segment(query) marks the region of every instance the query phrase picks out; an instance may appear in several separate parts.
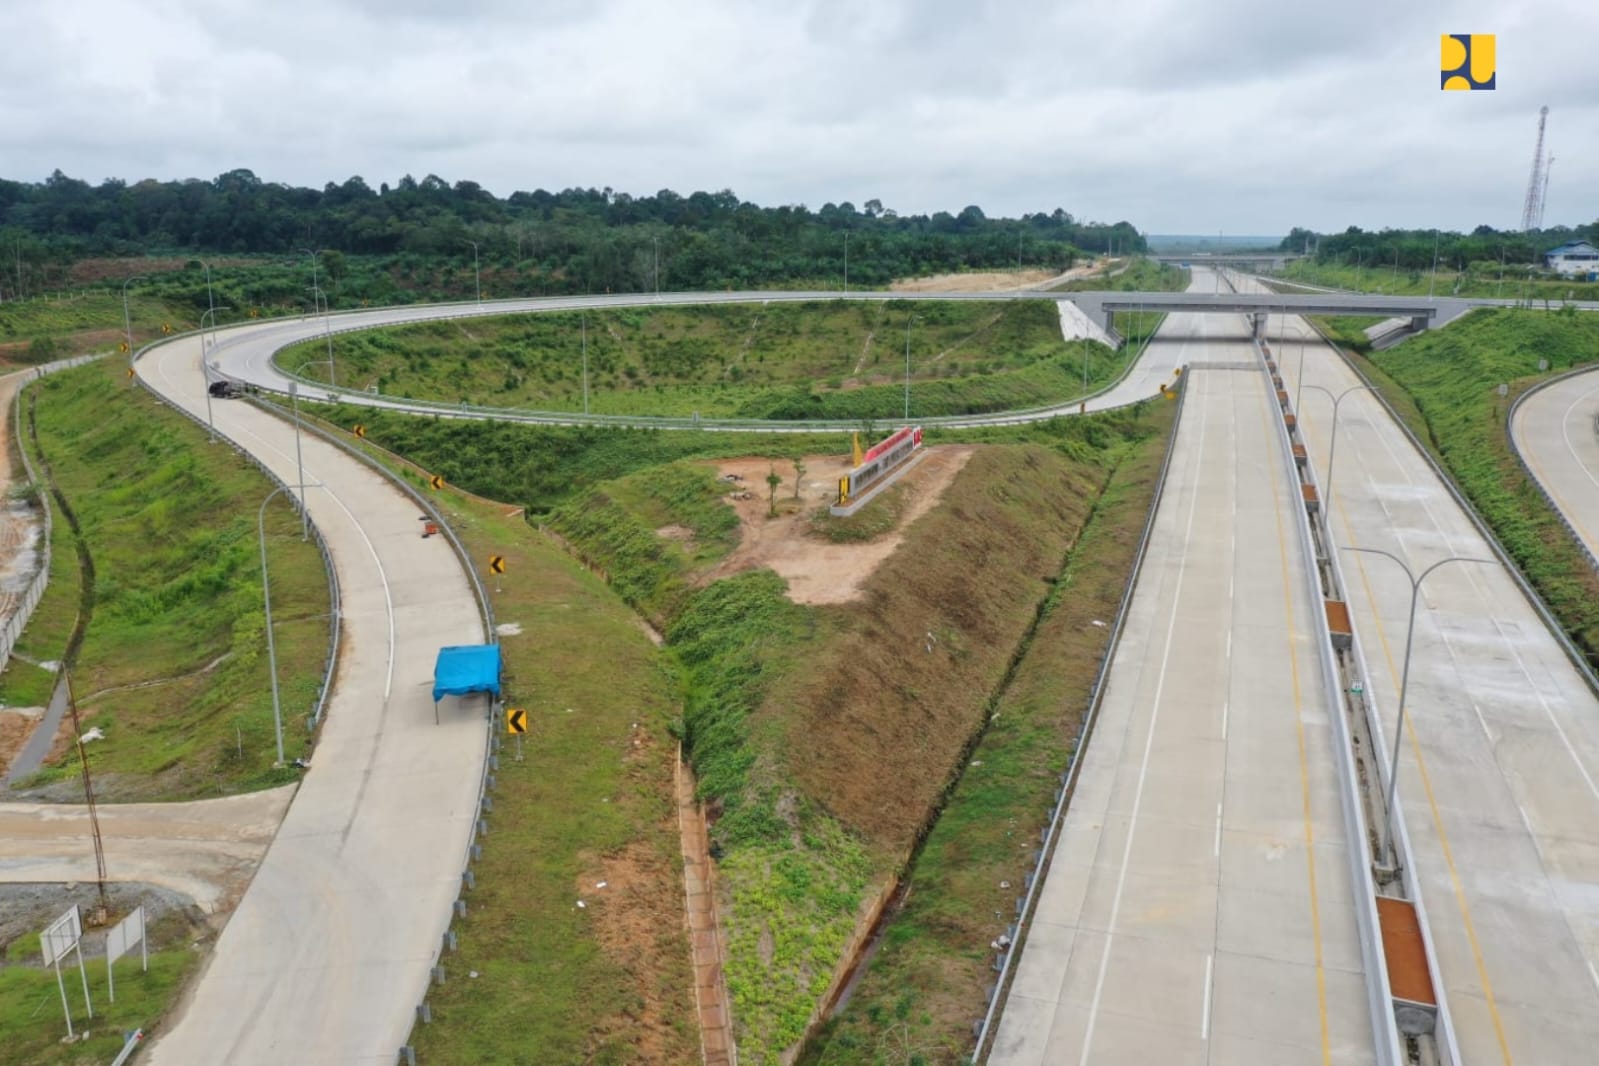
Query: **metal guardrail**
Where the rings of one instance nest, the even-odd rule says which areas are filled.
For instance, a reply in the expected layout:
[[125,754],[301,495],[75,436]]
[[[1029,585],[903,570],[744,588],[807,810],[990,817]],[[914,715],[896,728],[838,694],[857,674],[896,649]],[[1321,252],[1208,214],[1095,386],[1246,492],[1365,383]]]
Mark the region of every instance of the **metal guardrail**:
[[53,513],[48,492],[43,490],[41,481],[22,442],[21,429],[21,400],[27,385],[43,376],[91,362],[101,356],[82,356],[48,363],[36,368],[33,377],[19,386],[15,395],[13,415],[13,437],[25,471],[31,485],[39,487],[38,498],[43,514],[41,564],[39,569],[30,580],[16,609],[0,630],[0,670],[8,663],[13,648],[28,624],[47,587],[52,559]]
[[1376,384],[1357,363],[1353,360],[1314,323],[1309,323],[1371,392],[1443,485],[1504,568],[1592,691],[1599,696],[1599,678],[1583,653],[1570,638],[1565,629],[1510,555],[1504,548],[1486,521],[1398,413]]
[[1088,707],[1067,768],[1063,773],[1040,848],[1029,876],[1027,893],[1018,902],[1018,919],[1013,928],[1010,947],[1005,950],[999,977],[979,1028],[972,1062],[982,1062],[996,1034],[995,1027],[1014,976],[1015,961],[1020,957],[1060,831],[1103,700],[1106,686],[1143,565],[1166,483],[1186,402],[1188,374],[1180,376],[1176,414],[1135,553],[1133,565],[1126,580],[1113,625],[1089,696]]
[[[308,732],[315,730],[320,723],[336,671],[341,635],[341,591],[330,550],[317,523],[307,513],[305,517],[323,562],[329,590],[330,618],[330,636],[323,681],[316,702],[311,709],[307,719]],[[287,483],[255,456],[221,431],[216,431],[217,437],[254,466],[277,487],[281,488],[296,510],[302,510],[302,502]],[[153,396],[210,433],[212,428],[207,422],[157,391],[140,375],[134,373],[134,380]],[[201,331],[190,331],[146,345],[130,358],[130,366],[154,347],[175,340],[196,335]]]
[[[1346,698],[1339,681],[1340,673],[1325,612],[1315,537],[1307,509],[1296,497],[1290,506],[1296,516],[1295,526],[1306,563],[1303,569],[1323,678],[1323,688],[1335,741],[1340,801],[1344,821],[1345,857],[1350,864],[1351,884],[1375,1048],[1380,1066],[1401,1066],[1407,1062],[1398,1028],[1377,906],[1362,786],[1354,757],[1355,746],[1345,714]],[[1301,483],[1284,418],[1273,417],[1281,458],[1295,487]],[[1449,1032],[1448,1046],[1454,1043],[1441,983],[1433,973],[1439,1005],[1439,1033]],[[1425,916],[1412,883],[1411,892],[1424,938],[1430,970],[1435,958]],[[1415,868],[1407,836],[1400,840],[1401,868],[1408,872]],[[1312,463],[1306,463],[1306,473],[1320,500],[1327,500]],[[1266,374],[1265,353],[1256,339],[1261,377],[1269,393],[1273,391]],[[1320,525],[1329,556],[1336,556],[1326,522]],[[1334,569],[1337,598],[1344,598],[1341,573]],[[1445,1055],[1440,1066],[1455,1066],[1456,1060]],[[1368,716],[1368,729],[1376,737],[1376,721]],[[1395,820],[1403,821],[1396,794]],[[1363,702],[1368,715],[1374,715],[1372,701]],[[1442,1054],[1446,1040],[1437,1039]],[[1369,677],[1361,661],[1362,677]]]
[[[1593,567],[1599,571],[1599,558],[1586,542],[1569,518],[1535,474],[1523,453],[1514,433],[1515,417],[1522,403],[1544,389],[1577,376],[1599,372],[1599,364],[1590,364],[1585,366],[1575,367],[1539,383],[1520,394],[1511,404],[1506,414],[1505,431],[1512,452],[1523,471],[1553,512],[1557,516]],[[1595,433],[1599,436],[1599,415],[1595,415]]]

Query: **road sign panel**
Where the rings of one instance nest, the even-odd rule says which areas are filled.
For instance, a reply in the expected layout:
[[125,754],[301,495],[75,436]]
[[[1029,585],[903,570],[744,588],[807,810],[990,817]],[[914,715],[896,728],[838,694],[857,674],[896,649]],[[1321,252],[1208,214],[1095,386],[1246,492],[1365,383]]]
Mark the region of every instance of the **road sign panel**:
[[496,574],[504,574],[506,570],[505,558],[501,555],[491,555],[489,561],[489,567],[492,572]]
[[434,474],[430,478],[430,486],[435,490],[441,490],[444,484],[444,480],[441,475]]
[[364,424],[357,423],[353,428],[354,435],[358,438],[365,439],[367,435],[367,431]]
[[118,344],[118,349],[120,353],[126,353],[130,350],[128,342],[124,341]]
[[108,933],[106,941],[106,954],[109,964],[119,958],[145,938],[145,917],[142,905],[138,907]]
[[162,334],[170,334],[173,332],[173,328],[170,323],[163,323],[162,328]]
[[527,720],[525,710],[517,708],[507,708],[506,713],[507,729],[510,734],[523,734],[527,732]]
[[40,934],[40,942],[45,966],[55,963],[73,949],[81,938],[82,930],[78,906],[74,905],[71,909],[63,914]]
[[135,371],[133,367],[130,367],[126,369],[127,376],[131,378],[135,376]]

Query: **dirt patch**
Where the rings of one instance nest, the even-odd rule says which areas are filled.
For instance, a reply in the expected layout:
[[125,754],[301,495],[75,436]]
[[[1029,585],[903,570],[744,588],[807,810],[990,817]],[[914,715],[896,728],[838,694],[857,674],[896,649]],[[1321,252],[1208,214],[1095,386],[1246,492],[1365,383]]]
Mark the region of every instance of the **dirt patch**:
[[681,932],[684,919],[674,863],[649,842],[635,841],[616,853],[583,863],[585,871],[573,888],[593,924],[596,940],[604,954],[619,961],[634,979],[632,991],[637,998],[624,1015],[610,1019],[610,1032],[601,1027],[592,1035],[596,1044],[607,1047],[624,1040],[634,1049],[633,1062],[667,1062],[668,1050],[679,1046],[681,1020],[672,1016],[671,1005],[681,1001],[681,990],[663,985],[664,976],[680,972],[676,957],[682,950]]
[[935,505],[976,450],[971,446],[930,447],[922,460],[899,481],[907,498],[898,526],[885,535],[865,543],[834,544],[822,538],[812,528],[810,513],[835,501],[838,476],[850,468],[849,456],[808,456],[797,502],[794,497],[794,469],[791,463],[779,462],[774,469],[785,480],[777,489],[778,516],[769,517],[765,479],[774,467],[769,459],[735,459],[718,463],[719,476],[738,475],[750,499],[728,498],[740,518],[741,536],[738,547],[702,579],[706,583],[748,570],[768,567],[788,581],[790,599],[803,604],[838,604],[858,599],[867,579],[901,545],[904,530]]
[[11,761],[26,742],[44,711],[40,706],[26,708],[8,708],[0,709],[0,767],[9,766]]
[[[186,803],[104,804],[98,808],[109,876],[119,881],[137,881],[159,885],[191,900],[203,911],[221,918],[235,906],[273,836],[295,788],[285,787],[220,799]],[[92,850],[85,846],[90,831],[84,807],[10,802],[0,804],[0,881],[63,882],[92,881],[96,874]]]
[[951,292],[1006,291],[1033,287],[1052,282],[1060,283],[1092,276],[1113,264],[1112,260],[1103,257],[1085,265],[1072,268],[1063,273],[1045,270],[1021,270],[954,273],[896,280],[889,285],[890,291],[901,292]]
[[909,292],[997,291],[1021,288],[1041,283],[1056,276],[1054,272],[1045,270],[1026,270],[1022,271],[967,272],[895,280],[890,286],[890,291]]

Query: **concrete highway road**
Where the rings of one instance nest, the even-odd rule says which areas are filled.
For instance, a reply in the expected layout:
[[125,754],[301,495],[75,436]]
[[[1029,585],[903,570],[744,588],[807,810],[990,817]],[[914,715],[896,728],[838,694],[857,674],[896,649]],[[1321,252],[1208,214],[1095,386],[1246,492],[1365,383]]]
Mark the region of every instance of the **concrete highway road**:
[[1528,395],[1517,407],[1511,429],[1525,461],[1595,560],[1599,560],[1599,370],[1589,370],[1557,381]]
[[[1440,966],[1465,1063],[1535,1065],[1595,1062],[1599,1033],[1599,702],[1501,566],[1452,562],[1426,579],[1419,602],[1398,782]],[[1364,391],[1343,401],[1330,497],[1332,534],[1337,545],[1384,549],[1406,560],[1414,572],[1452,555],[1492,558],[1491,551],[1440,481],[1380,406]],[[1385,744],[1392,744],[1411,586],[1394,562],[1379,556],[1342,551],[1351,604],[1384,718]],[[1327,347],[1307,338],[1301,420],[1310,457],[1324,473],[1330,442],[1332,402],[1310,385],[1341,394],[1359,381]],[[1298,391],[1299,339],[1313,337],[1301,320],[1291,317],[1279,364],[1291,396]],[[1558,392],[1547,399],[1556,407],[1573,402]],[[1269,327],[1274,346],[1282,321],[1274,317]]]
[[[393,1063],[426,987],[428,965],[447,925],[474,816],[485,738],[484,699],[444,701],[442,724],[435,725],[430,687],[433,656],[440,645],[480,642],[485,636],[466,575],[442,538],[420,539],[416,505],[368,468],[313,436],[303,440],[310,513],[331,546],[341,582],[343,641],[337,679],[313,762],[242,901],[225,928],[189,1000],[146,1055],[152,1062],[171,1066]],[[217,428],[292,484],[296,476],[292,426],[240,401],[213,401]],[[199,338],[188,337],[160,346],[138,361],[138,374],[175,403],[205,418]],[[298,714],[291,714],[284,728],[303,728]]]
[[1353,876],[1347,857],[1330,721],[1303,568],[1293,509],[1301,505],[1274,434],[1278,410],[1240,317],[1173,315],[1152,350],[1180,350],[1194,363],[1169,478],[1101,708],[988,1059],[992,1065],[1360,1063],[1376,1057],[1355,917]]

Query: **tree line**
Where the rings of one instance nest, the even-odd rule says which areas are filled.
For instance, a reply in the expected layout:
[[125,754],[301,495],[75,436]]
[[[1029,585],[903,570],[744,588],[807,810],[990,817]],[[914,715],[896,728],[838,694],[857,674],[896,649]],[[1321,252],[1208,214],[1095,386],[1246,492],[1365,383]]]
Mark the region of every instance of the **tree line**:
[[844,278],[861,285],[882,285],[896,277],[1020,265],[1061,271],[1091,253],[1146,250],[1143,239],[1131,223],[1082,222],[1060,208],[1009,218],[990,218],[975,204],[953,213],[901,214],[879,202],[761,207],[728,191],[636,196],[608,188],[520,191],[501,199],[470,180],[449,183],[434,175],[371,187],[360,176],[318,190],[262,181],[252,171],[238,168],[209,181],[105,180],[96,186],[56,171],[40,184],[0,179],[0,289],[24,292],[77,259],[161,254],[274,255],[332,248],[351,255],[450,257],[544,277],[547,292],[701,289]]
[[1599,244],[1599,220],[1585,226],[1560,226],[1538,231],[1500,230],[1481,224],[1469,233],[1400,229],[1369,231],[1353,226],[1338,234],[1325,234],[1295,226],[1279,245],[1279,250],[1312,255],[1319,261],[1401,269],[1407,272],[1430,270],[1436,261],[1441,270],[1466,270],[1473,264],[1499,263],[1543,266],[1543,253],[1567,241],[1585,239]]

